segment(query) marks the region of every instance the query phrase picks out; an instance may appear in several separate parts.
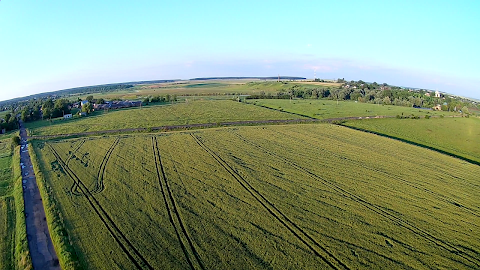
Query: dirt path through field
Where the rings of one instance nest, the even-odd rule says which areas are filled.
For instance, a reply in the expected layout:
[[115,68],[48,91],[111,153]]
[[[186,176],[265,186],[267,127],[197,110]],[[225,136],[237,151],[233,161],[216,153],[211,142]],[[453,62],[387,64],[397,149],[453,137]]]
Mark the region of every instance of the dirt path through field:
[[165,131],[184,130],[208,128],[223,126],[231,126],[254,125],[284,124],[312,123],[317,122],[330,122],[344,120],[362,119],[385,118],[392,118],[395,116],[368,116],[364,117],[346,117],[323,119],[308,118],[304,119],[294,119],[280,120],[276,119],[272,120],[255,120],[235,121],[229,122],[207,123],[163,126],[144,128],[133,128],[109,130],[92,131],[77,133],[60,134],[50,135],[39,135],[27,136],[28,139],[47,139],[63,137],[71,137],[108,134],[117,133],[124,133],[152,131]]
[[21,151],[20,155],[21,159],[22,175],[22,181],[24,189],[24,196],[26,220],[26,225],[27,235],[30,253],[34,269],[60,269],[58,258],[54,249],[49,233],[45,214],[42,201],[36,181],[26,141],[27,137],[25,129],[22,125],[20,130],[21,142]]

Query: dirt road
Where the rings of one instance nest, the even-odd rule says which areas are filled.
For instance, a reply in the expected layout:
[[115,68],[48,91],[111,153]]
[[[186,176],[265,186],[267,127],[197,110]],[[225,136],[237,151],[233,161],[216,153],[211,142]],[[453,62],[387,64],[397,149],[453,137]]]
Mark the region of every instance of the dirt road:
[[24,189],[24,196],[26,220],[26,225],[27,235],[30,253],[34,269],[60,269],[59,262],[50,237],[42,201],[36,181],[29,153],[28,147],[26,143],[27,136],[24,127],[22,126],[20,131],[21,141],[21,151],[20,155],[21,159],[22,175],[22,181]]

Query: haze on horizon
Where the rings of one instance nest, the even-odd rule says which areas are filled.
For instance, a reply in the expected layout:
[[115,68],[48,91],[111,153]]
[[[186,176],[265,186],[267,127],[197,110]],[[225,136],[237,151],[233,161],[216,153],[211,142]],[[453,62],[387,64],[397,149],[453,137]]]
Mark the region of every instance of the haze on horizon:
[[480,52],[480,35],[476,34],[480,26],[480,1],[297,1],[293,3],[273,1],[247,1],[218,3],[214,1],[103,1],[24,1],[2,0],[0,6],[0,100],[75,87],[129,81],[167,79],[187,79],[197,77],[242,76],[268,76],[285,75],[312,78],[316,69],[316,78],[358,80],[429,89],[480,99]]

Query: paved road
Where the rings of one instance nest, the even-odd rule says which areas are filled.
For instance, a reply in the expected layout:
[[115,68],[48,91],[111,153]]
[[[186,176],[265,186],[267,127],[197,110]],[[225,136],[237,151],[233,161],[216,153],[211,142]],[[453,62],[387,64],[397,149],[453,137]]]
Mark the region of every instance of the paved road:
[[20,158],[21,156],[22,178],[24,189],[24,196],[26,219],[26,225],[27,235],[30,253],[34,269],[60,269],[58,259],[52,243],[48,229],[44,210],[41,197],[39,191],[33,169],[26,140],[27,138],[25,128],[22,127],[20,131],[21,141],[22,139]]

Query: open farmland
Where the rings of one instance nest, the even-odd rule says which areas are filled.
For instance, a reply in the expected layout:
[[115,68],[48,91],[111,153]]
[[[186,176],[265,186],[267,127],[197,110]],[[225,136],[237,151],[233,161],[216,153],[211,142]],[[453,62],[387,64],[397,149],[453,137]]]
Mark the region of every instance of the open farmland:
[[207,123],[214,123],[226,121],[238,121],[284,119],[297,119],[301,117],[282,112],[273,111],[247,104],[226,100],[207,101],[199,100],[196,101],[178,104],[127,109],[107,112],[88,117],[69,120],[58,120],[52,123],[46,120],[27,123],[27,127],[30,135],[48,135],[78,133],[93,131],[111,130],[131,128],[144,128],[174,125],[183,125]]
[[394,137],[431,147],[476,161],[480,163],[480,118],[433,118],[431,119],[376,119],[357,121],[348,121],[345,125]]
[[454,269],[480,267],[480,200],[477,195],[480,190],[478,182],[479,167],[435,152],[374,135],[328,124],[225,128],[151,135],[147,134],[95,137],[34,142],[34,149],[45,181],[64,218],[64,223],[81,265],[99,269],[124,268],[167,269],[237,269],[254,268],[297,269],[327,268],[342,269],[372,268],[405,269],[441,268]]
[[[217,80],[206,80],[180,81],[151,84],[141,84],[129,89],[95,94],[95,98],[114,99],[139,99],[147,96],[164,95],[168,94],[187,97],[196,96],[211,96],[220,99],[230,98],[234,95],[252,95],[261,93],[261,92],[274,94],[281,91],[286,91],[291,87],[296,85],[307,88],[329,87],[333,88],[337,88],[342,84],[329,82],[302,82],[304,81],[288,82],[282,81],[282,82],[247,79],[228,80],[221,79]],[[75,96],[84,99],[88,94]]]
[[299,114],[319,119],[323,119],[347,117],[381,116],[408,116],[412,115],[423,117],[426,115],[456,115],[455,113],[440,111],[435,111],[415,108],[390,105],[382,105],[349,101],[340,101],[330,100],[300,99],[289,100],[281,99],[260,99],[256,100],[250,100],[247,102],[277,110]]

